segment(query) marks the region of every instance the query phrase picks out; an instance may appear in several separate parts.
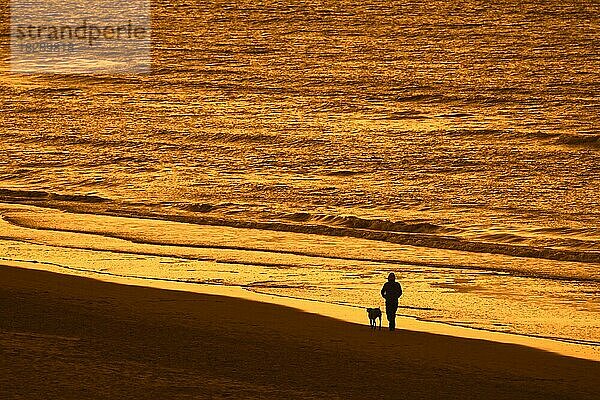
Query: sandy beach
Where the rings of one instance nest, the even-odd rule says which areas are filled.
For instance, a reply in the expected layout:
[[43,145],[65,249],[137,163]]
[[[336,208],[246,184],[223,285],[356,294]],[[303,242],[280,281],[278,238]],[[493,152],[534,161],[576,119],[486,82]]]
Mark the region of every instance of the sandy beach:
[[521,346],[399,330],[393,334],[385,330],[373,332],[366,326],[352,324],[275,305],[225,297],[130,286],[59,274],[2,266],[0,270],[0,352],[0,384],[4,397],[12,399],[187,398],[370,398],[411,399],[430,398],[593,399],[600,390],[600,363],[570,358]]

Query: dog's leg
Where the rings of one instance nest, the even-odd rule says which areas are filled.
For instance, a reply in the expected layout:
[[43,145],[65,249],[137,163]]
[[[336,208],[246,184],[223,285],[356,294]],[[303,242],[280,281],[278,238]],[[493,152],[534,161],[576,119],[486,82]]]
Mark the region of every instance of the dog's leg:
[[380,315],[379,320],[379,330],[381,330],[381,325],[382,321],[381,323],[382,319]]

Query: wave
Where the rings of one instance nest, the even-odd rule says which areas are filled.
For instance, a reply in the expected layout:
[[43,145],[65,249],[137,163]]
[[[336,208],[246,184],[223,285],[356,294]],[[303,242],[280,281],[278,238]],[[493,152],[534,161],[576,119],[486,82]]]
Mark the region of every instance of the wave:
[[557,137],[556,142],[559,144],[571,145],[576,146],[584,146],[589,147],[600,148],[600,134],[562,134]]
[[473,117],[474,115],[475,114],[456,112],[451,112],[453,113],[449,113],[436,115],[437,118],[462,118]]
[[392,112],[384,115],[381,119],[394,120],[408,120],[412,119],[417,120],[422,120],[427,119],[432,117],[425,114],[420,111],[412,110],[408,110],[406,111],[402,111]]
[[14,201],[21,201],[25,202],[34,201],[50,201],[63,202],[86,203],[101,203],[110,201],[109,199],[94,195],[62,194],[53,193],[44,191],[31,191],[7,189],[0,189],[0,200],[9,202]]
[[207,213],[217,210],[227,208],[234,206],[239,206],[234,203],[222,203],[218,204],[200,203],[186,203],[178,205],[180,209],[192,212]]
[[[192,143],[202,143],[203,147],[207,143],[242,144],[285,144],[291,147],[307,147],[321,145],[325,142],[323,139],[301,136],[275,134],[257,133],[245,132],[241,133],[231,132],[220,132],[214,133],[200,133],[186,134],[185,139]],[[171,136],[182,137],[182,133],[177,133]]]
[[508,130],[488,129],[456,129],[443,132],[445,136],[454,137],[474,137],[478,136],[499,138],[510,138],[527,140],[528,139],[536,139],[557,145],[578,146],[596,148],[600,148],[600,134],[591,132],[589,133],[557,133],[537,131],[533,132]]
[[339,176],[344,177],[358,175],[362,174],[363,172],[348,170],[337,170],[335,171],[331,171],[325,174],[328,176]]
[[584,235],[600,235],[600,228],[594,227],[578,228],[566,227],[546,227],[533,229],[532,232],[535,232],[547,234],[571,234]]
[[476,240],[451,235],[458,232],[453,228],[443,227],[427,222],[413,223],[397,222],[375,219],[367,219],[351,216],[337,216],[303,213],[283,214],[288,216],[287,221],[269,220],[249,220],[233,219],[209,213],[220,206],[201,203],[188,205],[189,213],[184,215],[169,213],[169,209],[159,205],[119,202],[93,195],[56,194],[42,191],[29,191],[0,189],[0,202],[28,204],[72,212],[125,217],[145,218],[202,225],[225,226],[235,228],[255,229],[327,236],[347,237],[392,243],[401,245],[478,253],[498,254],[507,256],[587,263],[600,263],[600,251],[567,249],[548,247],[537,247],[529,245]]
[[461,231],[455,228],[445,227],[426,222],[416,223],[408,223],[400,221],[394,221],[379,219],[367,219],[354,216],[340,216],[320,214],[316,214],[307,220],[315,221],[331,225],[335,225],[358,229],[363,229],[379,231],[396,232],[421,233],[429,233],[433,234],[446,233],[457,233]]
[[479,235],[478,238],[490,241],[500,241],[504,243],[521,243],[527,240],[527,238],[515,234],[505,233],[490,233],[488,234]]

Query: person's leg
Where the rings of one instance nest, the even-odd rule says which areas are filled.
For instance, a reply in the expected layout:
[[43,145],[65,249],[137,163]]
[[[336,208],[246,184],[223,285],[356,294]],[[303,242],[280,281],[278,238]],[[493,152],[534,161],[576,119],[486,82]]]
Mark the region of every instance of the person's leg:
[[397,306],[393,305],[386,305],[386,315],[388,320],[389,328],[390,332],[395,330],[395,320],[397,308]]

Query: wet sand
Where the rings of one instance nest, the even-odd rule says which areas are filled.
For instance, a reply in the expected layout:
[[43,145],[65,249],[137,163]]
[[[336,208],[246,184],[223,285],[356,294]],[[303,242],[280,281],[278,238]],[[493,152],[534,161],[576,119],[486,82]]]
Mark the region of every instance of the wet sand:
[[48,399],[144,398],[360,398],[427,399],[431,398],[592,399],[600,392],[600,363],[566,357],[522,346],[400,330],[394,333],[383,330],[371,332],[369,328],[276,305],[218,296],[124,285],[47,272],[0,266],[0,385],[4,398]]

